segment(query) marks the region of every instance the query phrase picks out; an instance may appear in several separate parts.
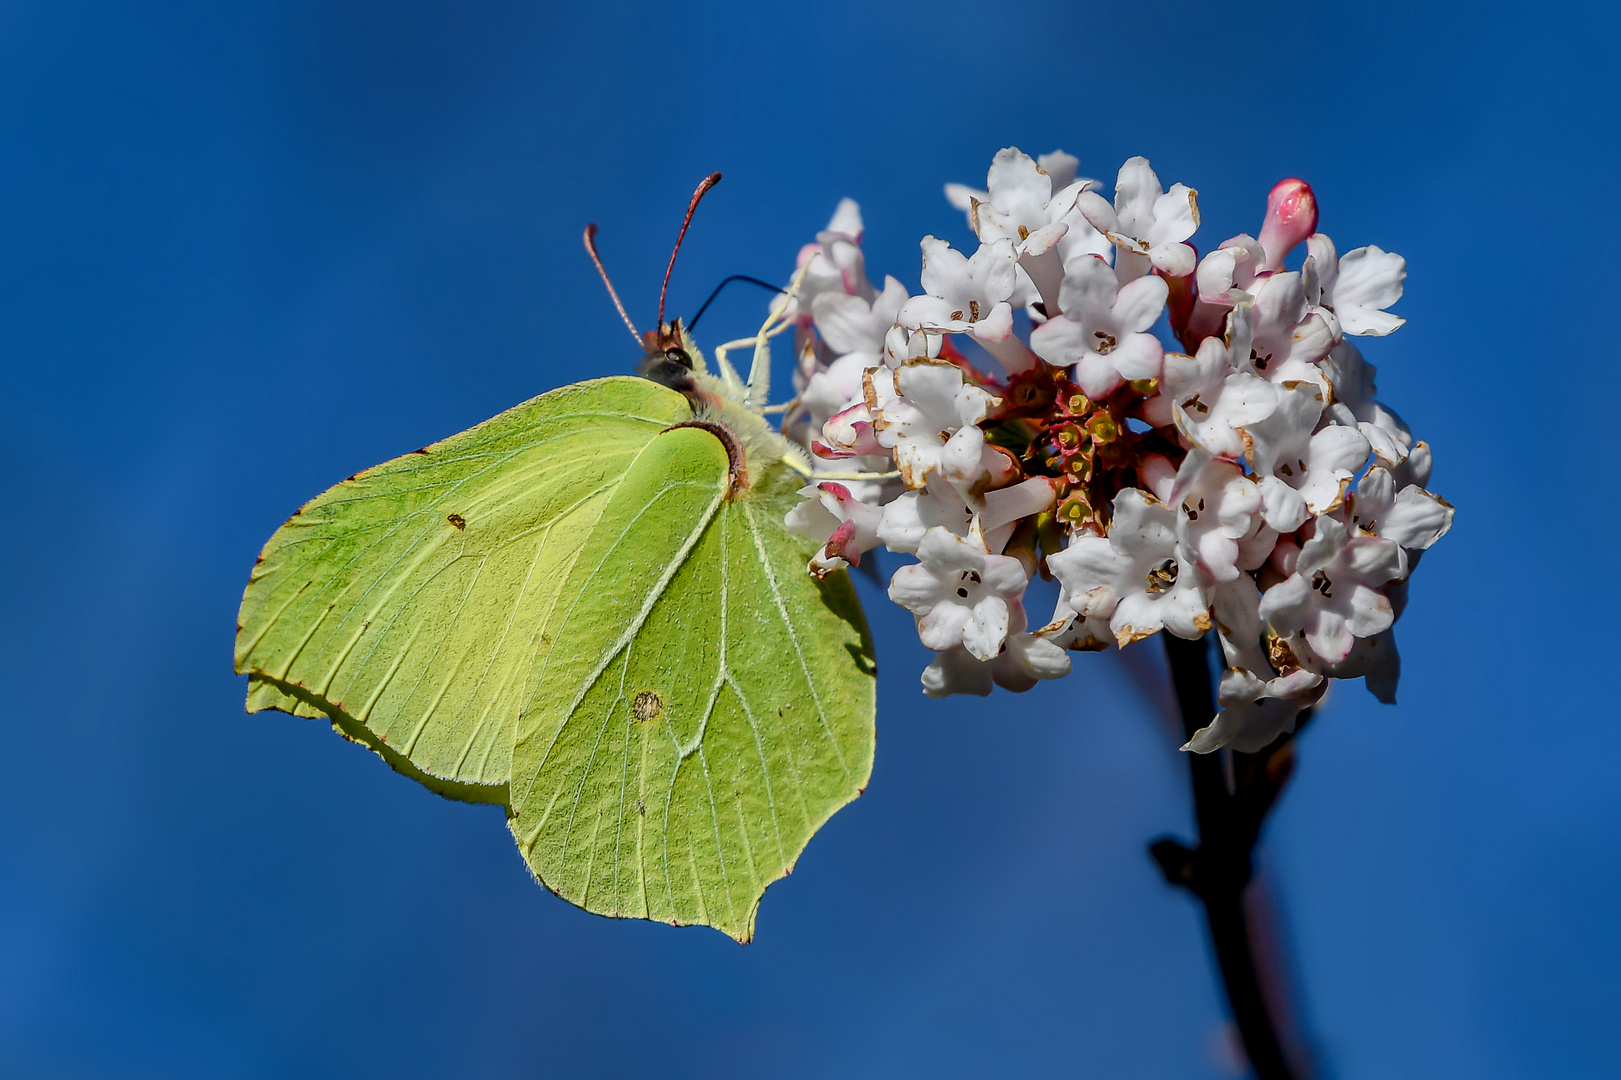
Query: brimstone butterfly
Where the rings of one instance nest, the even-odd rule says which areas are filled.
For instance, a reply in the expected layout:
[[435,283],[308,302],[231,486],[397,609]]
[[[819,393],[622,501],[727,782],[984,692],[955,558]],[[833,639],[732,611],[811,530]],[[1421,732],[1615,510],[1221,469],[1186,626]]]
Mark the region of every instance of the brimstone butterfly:
[[747,942],[764,888],[790,871],[813,832],[866,786],[874,748],[874,665],[871,641],[854,589],[843,571],[818,580],[805,572],[814,544],[788,533],[783,520],[804,480],[805,456],[762,419],[771,335],[784,327],[779,317],[760,330],[747,384],[718,351],[715,377],[680,325],[663,323],[648,338],[649,353],[692,363],[686,394],[648,379],[617,375],[550,391],[459,434],[351,477],[307,503],[266,543],[244,592],[234,666],[249,677],[247,708],[329,718],[336,730],[444,796],[507,806],[508,823],[533,874],[550,890],[593,913],[714,926]]

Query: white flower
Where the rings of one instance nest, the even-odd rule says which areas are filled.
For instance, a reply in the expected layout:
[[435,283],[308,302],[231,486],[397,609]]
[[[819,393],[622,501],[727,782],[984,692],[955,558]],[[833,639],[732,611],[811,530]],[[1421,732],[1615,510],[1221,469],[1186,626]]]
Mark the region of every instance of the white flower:
[[966,536],[973,519],[973,511],[950,484],[936,474],[930,477],[922,489],[905,491],[882,508],[882,518],[877,531],[878,540],[891,551],[915,555],[924,536],[931,528],[942,527],[960,536]]
[[907,327],[968,334],[988,342],[1003,341],[1012,333],[1012,309],[1009,301],[1017,280],[1016,257],[1012,243],[1005,239],[982,244],[970,258],[931,235],[922,240],[923,263],[921,281],[925,295],[911,298],[899,310],[898,321]]
[[[1413,435],[1398,415],[1374,398],[1377,391],[1374,381],[1376,369],[1365,361],[1357,347],[1348,341],[1340,341],[1320,366],[1331,387],[1334,399],[1329,411],[1337,423],[1358,428],[1368,440],[1373,453],[1384,464],[1392,467],[1402,465],[1413,448]],[[1428,473],[1413,481],[1422,484],[1427,481]]]
[[1327,686],[1322,674],[1299,663],[1285,646],[1281,671],[1275,668],[1267,647],[1266,630],[1258,611],[1259,593],[1253,578],[1243,574],[1211,591],[1212,613],[1227,666],[1218,687],[1218,703],[1223,710],[1182,748],[1203,754],[1225,746],[1249,753],[1263,748],[1286,731],[1292,731],[1299,711],[1319,699]]
[[999,654],[1011,626],[1010,609],[1020,610],[1028,576],[1022,564],[1015,558],[989,553],[978,529],[971,528],[968,537],[961,537],[944,528],[930,528],[917,548],[920,563],[901,567],[892,578],[888,593],[891,599],[915,614],[920,638],[924,646],[940,653],[960,645],[979,661],[991,660]]
[[1303,633],[1311,649],[1325,661],[1336,664],[1349,656],[1356,638],[1373,636],[1391,627],[1395,614],[1383,587],[1406,573],[1406,559],[1395,541],[1353,532],[1333,517],[1317,516],[1315,533],[1301,548],[1293,575],[1266,590],[1259,605],[1260,616],[1282,637]]
[[872,298],[874,291],[866,276],[864,258],[860,247],[863,225],[858,204],[847,197],[839,203],[826,229],[818,234],[816,243],[806,245],[799,253],[796,269],[805,269],[805,275],[797,294],[791,302],[795,306],[792,316],[807,324],[811,319],[816,297],[828,292]]
[[1395,485],[1399,489],[1412,485],[1423,487],[1428,484],[1433,464],[1431,452],[1427,443],[1421,440],[1413,445],[1405,461],[1398,465],[1391,467],[1390,471]]
[[1253,286],[1253,329],[1248,356],[1238,356],[1239,366],[1273,382],[1308,380],[1321,383],[1326,382],[1315,365],[1328,354],[1334,340],[1328,326],[1319,315],[1309,312],[1300,274],[1290,272],[1270,275]]
[[1076,603],[1087,606],[1087,597],[1071,597],[1066,589],[1061,589],[1052,619],[1035,632],[1065,650],[1101,651],[1117,644],[1107,615],[1087,615],[1077,610]]
[[[1006,148],[995,154],[987,176],[987,191],[972,196],[968,207],[971,227],[983,242],[1006,238],[1017,248],[1043,233],[1055,234],[1050,241],[1044,238],[1037,243],[1045,249],[1068,229],[1058,223],[1050,211],[1054,191],[1063,189],[1068,182],[1055,185],[1053,177],[1038,163],[1016,148]],[[1059,217],[1074,205],[1072,195],[1068,206],[1058,206]],[[1074,159],[1065,155],[1073,178]]]
[[[939,341],[943,333],[968,333],[1011,373],[1034,367],[1036,359],[1024,342],[1013,334],[1013,302],[1021,299],[1015,295],[1022,272],[1013,241],[1001,237],[982,244],[972,257],[967,258],[944,242],[931,236],[923,238],[922,284],[926,295],[911,298],[901,307],[897,320],[904,327]],[[914,355],[921,350],[915,341],[908,341],[908,351]],[[938,355],[939,344],[932,344],[929,350]],[[888,351],[893,352],[897,343],[892,341]]]
[[1200,260],[1194,276],[1197,298],[1188,316],[1184,340],[1197,341],[1222,333],[1227,313],[1238,305],[1254,300],[1251,292],[1264,259],[1264,252],[1258,241],[1245,233],[1228,240]]
[[889,329],[885,336],[883,351],[883,363],[891,368],[898,368],[909,361],[918,360],[936,360],[940,358],[945,338],[942,333],[910,329],[897,323]]
[[913,491],[922,488],[933,471],[944,468],[949,478],[973,477],[985,463],[985,453],[997,454],[985,445],[982,431],[976,426],[996,399],[981,388],[964,383],[963,370],[948,362],[914,359],[893,371],[883,367],[867,372],[868,409],[872,417],[872,431],[879,445],[892,450],[904,484]]
[[1199,262],[1195,276],[1199,297],[1204,303],[1226,307],[1232,307],[1245,300],[1251,299],[1250,290],[1265,258],[1264,252],[1257,240],[1247,234],[1241,234],[1223,242],[1218,248],[1208,253]]
[[1200,448],[1190,451],[1179,470],[1171,492],[1171,505],[1175,511],[1176,533],[1185,551],[1193,555],[1198,567],[1217,583],[1231,581],[1239,576],[1239,540],[1251,535],[1262,507],[1262,494],[1257,486],[1235,463],[1214,457]]
[[826,369],[811,375],[800,395],[801,402],[810,410],[813,425],[817,425],[862,398],[862,377],[865,370],[883,363],[885,339],[908,295],[904,286],[893,277],[886,277],[884,290],[870,299],[837,291],[822,292],[811,303],[815,326],[828,348],[837,358]]
[[[1054,200],[1054,192],[1065,193],[1076,180],[1078,159],[1062,151],[1056,151],[1034,160],[1016,148],[1008,147],[994,155],[987,177],[987,190],[976,190],[955,182],[945,185],[947,200],[968,215],[968,224],[982,241],[1006,237],[1017,243],[1053,224],[1073,207],[1073,198]],[[1095,186],[1095,181],[1086,180],[1077,182],[1086,187]],[[1057,213],[1052,212],[1055,201]]]
[[1072,537],[1066,549],[1048,556],[1048,566],[1063,586],[1070,608],[1085,618],[1105,618],[1120,647],[1165,628],[1180,637],[1196,638],[1212,625],[1194,564],[1177,541],[1175,516],[1172,510],[1139,489],[1125,489],[1116,496],[1108,538],[1085,533]]
[[1164,279],[1156,276],[1141,277],[1120,287],[1111,268],[1101,259],[1087,255],[1066,268],[1060,295],[1062,317],[1049,320],[1031,332],[1030,346],[1038,356],[1057,366],[1074,366],[1073,379],[1089,397],[1101,398],[1128,381],[1159,377],[1164,348],[1149,330],[1163,311],[1169,291]]
[[[1049,153],[1040,155],[1037,160],[1038,166],[1051,177],[1053,189],[1058,192],[1077,180],[1079,159],[1063,150],[1055,150]],[[1095,185],[1096,181],[1084,181]]]
[[1238,553],[1236,560],[1237,568],[1247,573],[1258,570],[1267,563],[1280,539],[1279,531],[1266,523],[1264,515],[1264,491],[1263,493],[1263,511],[1256,516],[1251,533],[1237,540]]
[[1052,509],[1056,498],[1055,481],[1047,477],[1033,476],[1018,483],[985,492],[981,500],[980,520],[988,538],[1006,529],[1010,529],[1019,520],[1034,517]]
[[1398,491],[1392,474],[1383,467],[1374,466],[1358,481],[1355,491],[1346,496],[1343,515],[1348,524],[1367,534],[1392,540],[1411,552],[1428,549],[1451,528],[1454,508],[1444,500],[1415,484],[1409,484]]
[[1210,724],[1198,730],[1181,749],[1198,753],[1209,753],[1224,747],[1246,753],[1259,752],[1282,735],[1293,731],[1300,712],[1320,700],[1328,686],[1322,675],[1305,669],[1295,669],[1284,675],[1264,679],[1247,669],[1229,668],[1220,678],[1217,697],[1221,710]]
[[1355,428],[1332,424],[1315,431],[1324,408],[1322,390],[1311,382],[1289,382],[1279,387],[1278,406],[1269,417],[1245,429],[1251,443],[1249,457],[1267,503],[1266,521],[1281,532],[1289,532],[1299,527],[1309,513],[1322,514],[1338,507],[1350,479],[1368,459],[1368,440]]
[[954,693],[987,696],[995,684],[1015,692],[1027,691],[1039,680],[1060,678],[1070,673],[1071,661],[1064,649],[1043,637],[1027,632],[1025,613],[1021,609],[1010,612],[1012,619],[1002,652],[989,662],[978,659],[963,645],[940,652],[924,670],[921,679],[926,695],[937,698]]
[[1162,454],[1151,453],[1138,464],[1138,475],[1142,489],[1147,491],[1160,501],[1169,504],[1177,470],[1170,460]]
[[1260,593],[1253,578],[1241,575],[1230,581],[1216,585],[1209,590],[1210,609],[1227,666],[1254,671],[1271,671],[1265,641],[1265,627],[1258,612]]
[[[978,190],[959,183],[946,183],[944,188],[948,203],[969,215],[968,222],[977,234],[980,230],[974,204],[992,204],[1002,213],[1011,214],[1018,203],[1023,202],[1021,194],[1007,193],[1013,197],[999,200],[1000,181],[1011,181],[1019,188],[1034,182],[1027,178],[1029,157],[1016,148],[1009,147],[999,151],[993,158],[986,185],[992,190]],[[1077,158],[1061,150],[1039,156],[1033,164],[1047,176],[1048,191],[1061,191],[1075,181],[1079,163]],[[1096,181],[1083,181],[1094,186]]]
[[[861,399],[864,372],[869,365],[859,353],[837,358],[824,368],[813,368],[800,393],[800,401],[805,409],[813,430]],[[861,303],[858,298],[849,298]]]
[[1180,183],[1165,191],[1146,158],[1130,158],[1118,173],[1113,207],[1094,192],[1082,192],[1077,202],[1084,217],[1119,249],[1116,265],[1121,281],[1129,281],[1148,273],[1151,267],[1171,276],[1181,277],[1195,272],[1195,252],[1185,241],[1196,231],[1199,221],[1196,191]]
[[1316,233],[1307,239],[1309,255],[1305,269],[1308,280],[1308,300],[1329,322],[1335,341],[1345,334],[1361,336],[1385,336],[1402,326],[1406,320],[1385,310],[1400,299],[1406,274],[1405,258],[1372,245],[1356,249],[1339,258],[1330,237]]
[[980,661],[960,645],[938,653],[922,672],[921,679],[925,695],[939,699],[956,693],[983,697],[990,694],[994,685],[994,662]]
[[854,497],[846,486],[831,481],[800,488],[799,494],[807,498],[787,513],[785,524],[790,532],[823,541],[823,546],[810,560],[810,571],[819,577],[848,565],[859,565],[861,554],[879,546],[878,529],[884,513],[881,509],[862,502]]
[[[977,512],[953,486],[937,476],[931,477],[924,489],[904,492],[883,507],[881,523],[877,527],[877,539],[892,551],[916,554],[926,531],[940,526],[965,537]],[[990,552],[1000,553],[1018,520],[1050,510],[1054,502],[1054,482],[1047,477],[1031,477],[1017,484],[986,492],[976,500],[980,526]]]
[[[1319,663],[1314,665],[1327,676],[1337,679],[1350,679],[1362,677],[1368,690],[1382,703],[1395,704],[1401,666],[1401,660],[1392,629],[1369,637],[1356,639],[1351,651],[1344,660],[1337,663]],[[1405,593],[1405,582],[1391,584],[1387,591],[1398,616],[1402,605],[1397,598]]]
[[1231,358],[1235,348],[1241,353],[1248,353],[1250,313],[1247,306],[1236,309],[1229,318],[1227,340],[1211,336],[1202,341],[1195,357],[1177,353],[1165,353],[1162,393],[1173,404],[1172,418],[1176,427],[1190,443],[1220,457],[1239,459],[1245,455],[1245,442],[1241,429],[1266,418],[1276,409],[1278,392],[1271,384],[1256,375],[1236,370]]
[[977,191],[958,184],[946,184],[947,199],[967,213],[970,226],[983,242],[1009,239],[1018,255],[1021,277],[1010,302],[1023,307],[1038,296],[1055,311],[1064,262],[1085,253],[1108,254],[1112,245],[1087,222],[1077,208],[1077,197],[1097,184],[1091,179],[1076,179],[1077,159],[1059,150],[1033,161],[1016,148],[1006,148],[995,155],[987,177],[987,191]]

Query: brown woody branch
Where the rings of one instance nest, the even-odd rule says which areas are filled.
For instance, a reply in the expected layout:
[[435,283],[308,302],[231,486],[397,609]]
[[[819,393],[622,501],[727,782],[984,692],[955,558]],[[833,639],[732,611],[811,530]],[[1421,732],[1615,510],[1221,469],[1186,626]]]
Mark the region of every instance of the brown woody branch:
[[[1202,902],[1232,1015],[1251,1064],[1260,1080],[1295,1080],[1299,1075],[1284,1052],[1276,1023],[1261,985],[1243,899],[1252,875],[1252,853],[1264,821],[1289,778],[1294,764],[1294,736],[1285,736],[1258,754],[1232,753],[1234,787],[1229,790],[1219,754],[1188,754],[1198,833],[1198,845],[1191,848],[1174,838],[1162,838],[1149,846],[1167,881],[1187,889]],[[1188,642],[1164,633],[1167,655],[1185,731],[1188,738],[1215,716],[1208,637]]]

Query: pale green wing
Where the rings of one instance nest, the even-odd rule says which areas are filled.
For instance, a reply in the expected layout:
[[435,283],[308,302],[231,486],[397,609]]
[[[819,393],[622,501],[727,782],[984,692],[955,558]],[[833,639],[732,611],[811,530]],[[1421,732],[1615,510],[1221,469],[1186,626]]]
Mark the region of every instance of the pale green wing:
[[235,667],[250,676],[248,711],[273,708],[308,716],[328,716],[343,734],[371,746],[395,767],[445,794],[478,801],[505,802],[513,733],[532,660],[547,647],[546,620],[587,536],[636,457],[667,427],[692,416],[682,395],[641,378],[614,377],[577,384],[542,395],[457,435],[354,476],[312,500],[270,538],[253,572],[240,609]]
[[728,457],[718,437],[696,427],[660,434],[617,488],[560,595],[551,650],[539,660],[513,752],[512,829],[531,868],[546,887],[593,913],[715,926],[743,942],[751,938],[759,899],[768,884],[789,872],[815,829],[862,790],[870,774],[874,742],[874,669],[870,638],[849,578],[840,572],[819,583],[805,571],[813,546],[787,534],[782,520],[801,481],[780,466],[734,497],[727,494]]

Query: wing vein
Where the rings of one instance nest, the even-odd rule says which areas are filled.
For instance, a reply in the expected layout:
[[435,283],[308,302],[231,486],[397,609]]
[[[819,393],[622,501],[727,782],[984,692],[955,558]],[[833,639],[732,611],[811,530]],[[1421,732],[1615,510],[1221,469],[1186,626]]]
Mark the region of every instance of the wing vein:
[[[629,645],[707,528],[724,498],[724,492],[717,492],[698,522],[647,594],[639,611],[602,657],[587,679],[580,686],[568,708],[563,712],[546,750],[541,756],[535,771],[536,776],[544,770],[562,732],[579,708],[585,697],[617,655]],[[580,596],[592,584],[628,534],[657,501],[657,496],[628,522],[583,583]],[[560,634],[580,601],[578,596],[559,628]],[[684,485],[669,485],[660,489],[659,496],[675,487]],[[527,786],[516,801],[521,803],[527,795]],[[520,730],[516,737],[521,740],[525,736]]]
[[752,513],[745,504],[743,508],[776,609],[786,628],[800,670],[812,697],[818,719],[831,745],[842,772],[847,780],[852,778],[840,744],[831,727],[815,681],[812,677],[792,620],[787,611],[776,576],[775,571]]

